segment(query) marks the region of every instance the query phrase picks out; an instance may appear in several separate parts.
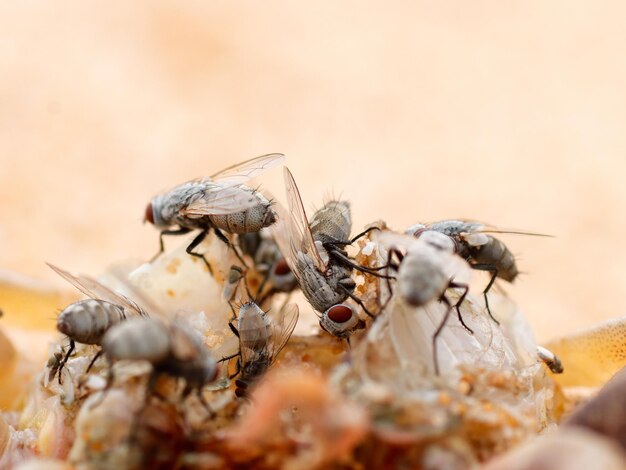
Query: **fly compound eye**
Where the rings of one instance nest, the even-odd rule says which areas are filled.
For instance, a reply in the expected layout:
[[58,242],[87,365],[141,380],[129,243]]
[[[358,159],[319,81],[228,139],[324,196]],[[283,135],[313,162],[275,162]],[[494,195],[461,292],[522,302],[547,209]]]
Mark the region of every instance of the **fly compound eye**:
[[154,224],[154,219],[152,202],[151,202],[146,206],[144,221],[148,221],[149,223]]
[[337,305],[330,308],[327,313],[328,318],[332,321],[336,323],[345,323],[352,319],[353,313],[352,309],[350,307],[343,305]]
[[283,258],[276,262],[274,269],[274,274],[278,276],[288,275],[291,271],[289,267],[289,266],[284,258]]

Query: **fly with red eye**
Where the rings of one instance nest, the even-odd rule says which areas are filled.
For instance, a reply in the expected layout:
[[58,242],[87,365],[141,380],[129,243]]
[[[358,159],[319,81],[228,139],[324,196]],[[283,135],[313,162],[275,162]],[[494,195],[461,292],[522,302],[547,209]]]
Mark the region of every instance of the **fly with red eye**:
[[[279,215],[279,221],[271,230],[291,270],[296,277],[303,293],[320,318],[320,326],[326,331],[340,338],[346,338],[362,324],[353,307],[343,303],[349,298],[359,305],[368,316],[375,317],[359,297],[354,294],[356,284],[352,276],[354,270],[383,278],[391,277],[385,274],[379,274],[386,266],[372,268],[356,264],[348,255],[345,248],[377,227],[370,228],[350,239],[352,224],[349,202],[339,200],[329,201],[308,220],[298,188],[290,171],[285,167],[284,173],[289,212],[277,204],[276,209]],[[344,320],[348,317],[348,308],[352,313],[351,320],[344,322],[334,322],[331,317]]]
[[211,176],[192,180],[177,186],[165,193],[155,196],[146,207],[144,220],[161,229],[159,239],[160,249],[155,258],[164,251],[163,236],[168,235],[183,235],[195,230],[201,231],[185,249],[189,255],[202,259],[208,269],[212,273],[211,265],[203,254],[195,251],[211,230],[222,241],[232,248],[240,260],[245,265],[244,261],[236,247],[232,244],[226,234],[242,234],[256,232],[273,224],[276,220],[276,215],[272,207],[273,203],[258,191],[243,185],[250,179],[283,162],[285,158],[283,154],[269,154],[234,165]]

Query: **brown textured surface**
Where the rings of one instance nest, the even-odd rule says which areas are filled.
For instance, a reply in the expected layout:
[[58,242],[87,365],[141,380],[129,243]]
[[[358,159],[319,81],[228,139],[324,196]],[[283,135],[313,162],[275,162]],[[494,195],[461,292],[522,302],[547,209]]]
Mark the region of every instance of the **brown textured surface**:
[[564,423],[565,426],[578,426],[587,428],[609,437],[617,442],[626,450],[626,369],[622,369],[602,388],[594,398],[575,411]]
[[[43,264],[44,259],[76,271],[98,273],[110,260],[152,256],[157,246],[156,232],[140,223],[148,197],[159,190],[241,160],[267,152],[285,152],[308,206],[319,203],[331,190],[352,200],[356,227],[383,216],[394,227],[451,216],[478,218],[499,225],[556,234],[557,239],[506,238],[526,275],[511,289],[542,339],[549,338],[621,313],[626,255],[621,248],[625,230],[626,110],[626,68],[622,58],[626,32],[623,26],[623,3],[533,2],[515,6],[483,1],[445,5],[423,1],[390,5],[350,2],[177,3],[144,0],[136,2],[4,2],[0,7],[0,75],[0,268],[21,271],[47,280],[55,277]],[[281,173],[277,170],[263,179],[264,185],[282,198]]]

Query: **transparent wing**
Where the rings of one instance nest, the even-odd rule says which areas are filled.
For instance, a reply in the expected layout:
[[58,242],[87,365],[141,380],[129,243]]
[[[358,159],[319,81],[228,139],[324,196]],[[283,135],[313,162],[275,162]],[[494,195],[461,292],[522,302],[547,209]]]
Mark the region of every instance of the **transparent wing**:
[[203,195],[186,206],[181,212],[186,215],[200,217],[206,215],[223,215],[240,212],[244,211],[253,206],[258,204],[258,200],[253,192],[237,186],[224,186],[214,183],[207,183],[207,188]]
[[255,358],[256,353],[254,349],[244,346],[240,346],[240,356],[241,364],[242,368],[247,364],[254,360]]
[[294,330],[299,317],[299,310],[296,304],[291,303],[286,305],[282,308],[274,315],[271,316],[273,329],[271,353],[273,361],[286,344]]
[[510,228],[499,227],[478,221],[458,219],[468,225],[467,232],[470,233],[491,233],[508,234],[532,236],[545,237],[553,238],[554,236],[549,234],[545,234]]
[[382,231],[377,234],[377,241],[387,250],[392,248],[408,250],[414,247],[420,246],[423,243],[420,238],[415,238],[410,235],[397,233],[385,230],[387,231]]
[[84,275],[75,276],[68,272],[47,262],[49,267],[84,294],[91,298],[99,300],[104,300],[121,306],[142,316],[148,316],[144,309],[131,299],[110,289],[91,277]]
[[[323,261],[319,254],[313,239],[308,222],[308,219],[296,184],[292,174],[286,166],[284,169],[284,176],[289,209],[288,224],[290,248],[291,256],[295,258],[298,252],[302,252],[312,259],[317,269],[321,272],[327,271],[327,265]],[[282,252],[286,257],[290,256]]]
[[225,186],[234,186],[242,184],[254,177],[284,162],[285,156],[279,153],[273,153],[251,159],[231,166],[211,176],[211,180]]
[[490,240],[489,236],[482,232],[478,232],[470,233],[465,232],[460,234],[459,237],[466,242],[469,246],[479,246],[486,245]]
[[300,283],[301,279],[300,273],[297,267],[297,250],[294,249],[295,245],[291,245],[293,229],[289,226],[292,224],[289,213],[285,207],[277,201],[273,207],[277,215],[277,222],[269,227],[270,232],[287,264]]

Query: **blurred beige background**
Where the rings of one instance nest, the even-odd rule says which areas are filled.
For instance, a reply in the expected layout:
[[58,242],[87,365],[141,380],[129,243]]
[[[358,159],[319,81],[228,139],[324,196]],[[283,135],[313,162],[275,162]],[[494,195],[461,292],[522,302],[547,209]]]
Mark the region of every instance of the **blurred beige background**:
[[[145,1],[129,2],[1,2],[0,7],[0,269],[14,270],[63,285],[43,263],[47,259],[71,270],[96,274],[113,260],[152,256],[157,248],[157,231],[141,224],[146,203],[154,193],[191,178],[212,173],[230,164],[269,152],[284,152],[309,208],[332,191],[352,201],[356,228],[381,217],[397,229],[418,222],[459,216],[556,235],[555,239],[507,236],[506,242],[519,257],[520,269],[528,273],[509,289],[544,339],[623,313],[626,254],[623,249],[626,157],[626,33],[623,2],[440,2],[207,2]],[[283,197],[281,171],[273,171],[260,181],[272,192]]]

